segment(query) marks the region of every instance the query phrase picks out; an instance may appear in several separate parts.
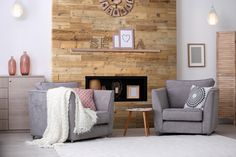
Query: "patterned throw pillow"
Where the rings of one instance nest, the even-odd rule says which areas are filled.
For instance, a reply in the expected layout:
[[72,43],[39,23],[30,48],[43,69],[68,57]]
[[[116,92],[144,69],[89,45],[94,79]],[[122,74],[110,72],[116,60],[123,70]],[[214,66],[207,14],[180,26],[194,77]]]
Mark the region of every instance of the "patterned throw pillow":
[[193,85],[192,85],[190,93],[188,98],[185,104],[184,108],[200,108],[202,109],[204,105],[207,95],[209,91],[212,87],[200,87]]
[[96,111],[96,106],[94,102],[93,95],[94,97],[94,91],[91,89],[81,89],[78,88],[74,89],[74,90],[79,97],[83,106],[86,108],[90,108],[92,110]]

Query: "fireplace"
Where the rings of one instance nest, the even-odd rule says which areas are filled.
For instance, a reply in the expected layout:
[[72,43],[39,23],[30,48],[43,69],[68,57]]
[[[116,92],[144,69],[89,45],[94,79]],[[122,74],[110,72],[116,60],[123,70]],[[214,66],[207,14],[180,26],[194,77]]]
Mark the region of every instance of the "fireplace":
[[135,101],[147,101],[147,76],[86,76],[85,79],[85,83],[86,89],[90,89],[107,90],[114,90],[115,95],[115,100],[116,102]]

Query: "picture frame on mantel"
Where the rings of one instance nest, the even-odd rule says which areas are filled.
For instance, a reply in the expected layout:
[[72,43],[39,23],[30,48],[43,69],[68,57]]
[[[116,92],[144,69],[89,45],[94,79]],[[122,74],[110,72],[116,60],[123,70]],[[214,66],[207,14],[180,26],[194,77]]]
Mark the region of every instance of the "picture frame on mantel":
[[189,43],[188,46],[188,67],[192,68],[193,67],[205,67],[205,44],[203,43]]
[[118,35],[114,35],[113,38],[113,48],[120,48],[120,36]]
[[138,85],[127,85],[126,89],[127,87],[127,99],[139,99],[140,97],[140,86]]
[[127,49],[134,49],[134,30],[132,29],[120,29],[120,34],[119,32],[120,38],[120,48]]

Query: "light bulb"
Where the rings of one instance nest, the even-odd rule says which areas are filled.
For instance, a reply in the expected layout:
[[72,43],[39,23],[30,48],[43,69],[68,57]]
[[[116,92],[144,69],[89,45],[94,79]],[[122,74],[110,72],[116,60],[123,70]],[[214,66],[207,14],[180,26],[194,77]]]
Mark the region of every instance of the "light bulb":
[[218,22],[218,17],[214,7],[212,5],[210,12],[208,14],[208,24],[211,25],[216,25]]
[[19,18],[23,15],[24,11],[22,4],[18,3],[20,2],[15,1],[15,3],[13,4],[11,12],[13,17],[18,18]]

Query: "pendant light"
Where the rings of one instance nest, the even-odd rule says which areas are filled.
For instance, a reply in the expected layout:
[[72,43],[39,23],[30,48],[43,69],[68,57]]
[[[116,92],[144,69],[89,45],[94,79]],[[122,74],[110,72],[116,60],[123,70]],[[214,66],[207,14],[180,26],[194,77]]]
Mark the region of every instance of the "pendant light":
[[218,22],[218,16],[215,9],[213,3],[212,6],[208,14],[208,24],[211,25],[216,25]]
[[13,5],[11,9],[11,13],[13,17],[18,18],[22,17],[24,13],[24,9],[22,4],[16,0]]

